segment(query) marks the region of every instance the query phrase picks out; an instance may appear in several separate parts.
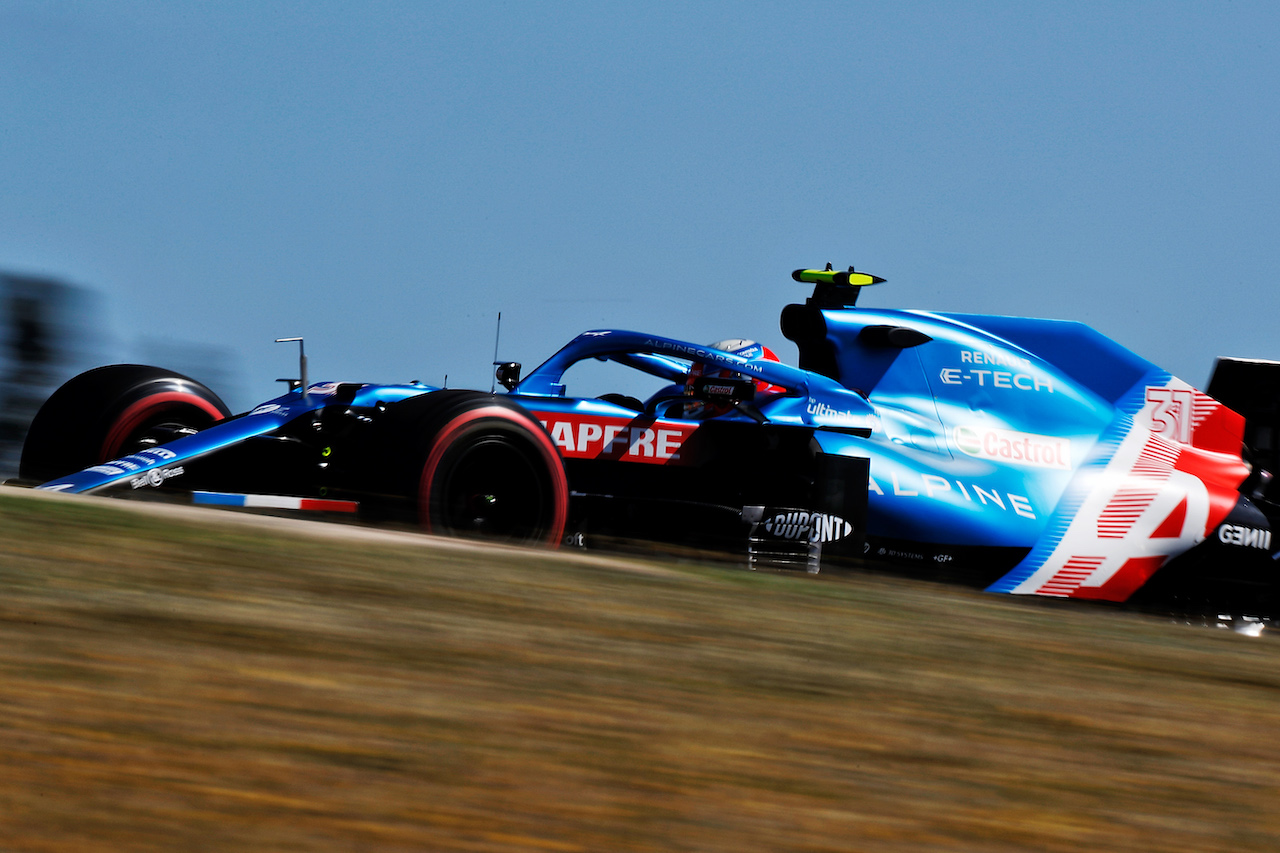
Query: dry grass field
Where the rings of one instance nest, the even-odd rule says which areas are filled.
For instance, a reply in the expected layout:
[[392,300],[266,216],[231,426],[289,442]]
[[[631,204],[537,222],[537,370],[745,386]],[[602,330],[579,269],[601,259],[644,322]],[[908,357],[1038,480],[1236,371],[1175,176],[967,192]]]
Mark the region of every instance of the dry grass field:
[[298,523],[275,530],[228,515],[151,515],[103,501],[41,499],[13,491],[0,496],[0,850],[29,851],[293,850],[588,851],[1244,850],[1276,847],[1280,836],[1280,642],[1112,610],[1031,602],[879,577],[769,575],[716,566],[602,559],[434,543],[426,537],[346,540]]

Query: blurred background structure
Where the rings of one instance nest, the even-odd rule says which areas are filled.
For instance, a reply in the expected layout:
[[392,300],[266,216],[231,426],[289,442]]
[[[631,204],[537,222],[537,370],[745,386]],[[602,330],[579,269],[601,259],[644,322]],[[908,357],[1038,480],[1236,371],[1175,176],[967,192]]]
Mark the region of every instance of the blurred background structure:
[[39,407],[58,386],[79,372],[107,363],[127,361],[160,365],[200,380],[224,397],[233,408],[240,395],[239,371],[229,349],[212,345],[189,344],[162,338],[144,338],[123,344],[112,335],[106,300],[94,290],[46,276],[0,272],[0,480],[16,476],[26,430]]
[[99,313],[96,297],[88,290],[49,278],[0,272],[0,334],[4,346],[0,353],[0,478],[16,477],[22,444],[29,424],[39,407],[58,385],[76,373],[91,366],[106,351],[93,317]]

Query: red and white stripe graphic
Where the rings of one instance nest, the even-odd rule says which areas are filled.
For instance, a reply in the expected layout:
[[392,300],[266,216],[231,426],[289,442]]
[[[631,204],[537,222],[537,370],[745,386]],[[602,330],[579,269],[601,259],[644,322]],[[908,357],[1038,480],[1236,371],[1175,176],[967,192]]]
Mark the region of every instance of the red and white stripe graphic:
[[1135,463],[1131,472],[1134,477],[1162,481],[1168,479],[1176,464],[1181,452],[1179,446],[1163,439],[1159,435],[1152,434]]
[[1036,570],[1012,592],[1124,601],[1170,559],[1199,543],[1228,515],[1238,499],[1238,486],[1249,472],[1240,455],[1243,435],[1243,418],[1179,379],[1172,379],[1164,385],[1146,388],[1146,406],[1134,416],[1131,428],[1104,469],[1084,467],[1075,475],[1088,487],[1084,498],[1059,542]]
[[1097,536],[1102,539],[1123,539],[1142,514],[1157,496],[1159,492],[1128,489],[1121,489],[1116,492],[1098,518],[1097,527]]
[[1038,594],[1056,596],[1069,596],[1082,582],[1096,571],[1106,558],[1102,556],[1084,557],[1077,556],[1070,558],[1053,578],[1038,590]]

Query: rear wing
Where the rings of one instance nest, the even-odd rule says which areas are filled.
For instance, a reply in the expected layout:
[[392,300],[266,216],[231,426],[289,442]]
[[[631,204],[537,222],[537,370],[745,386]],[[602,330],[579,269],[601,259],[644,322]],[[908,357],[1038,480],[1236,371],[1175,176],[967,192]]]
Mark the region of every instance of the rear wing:
[[1280,362],[1223,357],[1217,359],[1207,389],[1208,394],[1245,418],[1245,443],[1250,452],[1248,459],[1256,469],[1260,467],[1271,473],[1280,473],[1280,369]]

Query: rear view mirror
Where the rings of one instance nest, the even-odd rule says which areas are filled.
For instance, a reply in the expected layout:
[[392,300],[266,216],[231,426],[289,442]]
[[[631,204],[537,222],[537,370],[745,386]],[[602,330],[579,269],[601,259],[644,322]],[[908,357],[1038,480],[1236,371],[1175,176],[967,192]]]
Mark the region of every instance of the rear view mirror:
[[495,372],[495,376],[498,382],[509,391],[519,384],[522,365],[517,362],[498,363]]

